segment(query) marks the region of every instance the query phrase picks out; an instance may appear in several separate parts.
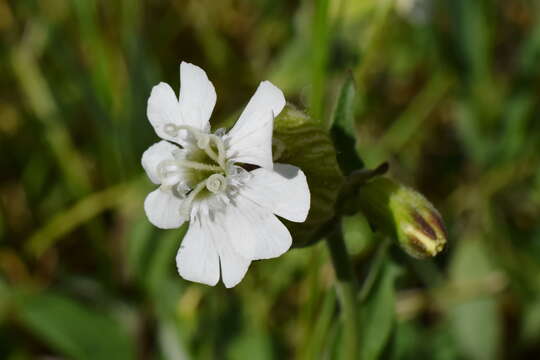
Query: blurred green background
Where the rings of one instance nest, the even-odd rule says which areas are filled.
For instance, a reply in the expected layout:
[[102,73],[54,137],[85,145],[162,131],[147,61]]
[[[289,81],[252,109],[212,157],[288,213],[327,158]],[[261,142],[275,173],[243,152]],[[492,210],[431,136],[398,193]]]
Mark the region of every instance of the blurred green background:
[[146,102],[152,86],[163,80],[178,90],[180,60],[203,66],[216,87],[218,98],[213,124],[237,116],[261,80],[268,79],[284,90],[286,98],[325,123],[332,113],[339,89],[350,73],[355,78],[357,99],[354,109],[359,154],[368,167],[389,160],[393,177],[422,191],[442,211],[450,233],[447,249],[434,260],[418,261],[408,257],[396,246],[385,247],[359,214],[344,219],[345,234],[359,281],[370,284],[360,309],[363,359],[540,359],[540,116],[540,2],[523,0],[310,0],[300,1],[270,0],[101,0],[0,0],[0,359],[338,359],[341,328],[333,281],[334,274],[324,244],[291,251],[277,259],[253,263],[244,281],[231,290],[186,282],[177,275],[173,260],[183,232],[157,230],[146,220],[141,203],[152,187],[139,165],[142,152],[158,139],[146,118]]

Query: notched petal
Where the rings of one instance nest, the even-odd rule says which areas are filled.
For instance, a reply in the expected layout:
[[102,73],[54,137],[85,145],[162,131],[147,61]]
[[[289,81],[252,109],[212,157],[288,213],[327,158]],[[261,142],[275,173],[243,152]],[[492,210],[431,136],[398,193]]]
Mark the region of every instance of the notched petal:
[[209,120],[216,102],[216,93],[213,85],[208,78],[204,70],[197,66],[186,62],[182,62],[180,68],[180,80],[181,86],[179,99],[180,109],[184,123],[200,130],[207,131],[210,129]]
[[176,258],[177,268],[180,276],[187,280],[205,284],[212,286],[216,285],[219,280],[220,275],[218,254],[215,246],[214,241],[210,235],[207,227],[203,227],[200,222],[196,221],[191,223],[179,249]]

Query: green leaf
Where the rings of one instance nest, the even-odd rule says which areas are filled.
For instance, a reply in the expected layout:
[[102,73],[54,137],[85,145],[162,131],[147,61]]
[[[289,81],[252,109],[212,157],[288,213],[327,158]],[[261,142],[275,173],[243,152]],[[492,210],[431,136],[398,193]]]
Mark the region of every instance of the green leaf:
[[152,236],[155,232],[152,224],[151,224],[144,215],[138,219],[131,224],[130,223],[131,230],[130,230],[126,247],[126,257],[127,269],[131,277],[139,279],[145,276],[149,256],[152,252],[152,242],[156,240]]
[[157,239],[156,246],[149,261],[146,277],[145,279],[150,290],[155,292],[160,290],[159,285],[163,283],[167,278],[167,275],[172,272],[176,273],[175,256],[181,244],[181,240],[184,236],[188,227],[186,223],[180,228],[181,229],[163,232],[159,238]]
[[311,41],[312,48],[311,53],[312,77],[312,85],[310,101],[310,112],[315,118],[321,121],[324,111],[324,104],[326,88],[327,74],[327,70],[329,54],[330,31],[329,26],[329,0],[314,0],[315,9],[313,19],[313,31]]
[[[501,338],[501,326],[495,299],[488,296],[476,296],[467,301],[461,302],[452,308],[449,315],[452,331],[461,350],[469,359],[478,360],[496,359]],[[489,259],[487,251],[481,242],[464,239],[457,250],[451,264],[451,279],[460,288],[478,288],[478,283],[494,272],[494,268]]]
[[134,344],[124,329],[116,321],[100,312],[88,308],[68,298],[59,295],[48,293],[34,295],[20,296],[17,315],[21,323],[45,343],[53,349],[67,357],[79,360],[106,360],[111,359],[120,360],[135,359]]
[[270,340],[269,334],[268,334],[261,330],[255,329],[250,329],[236,337],[228,349],[227,354],[227,359],[233,360],[250,359],[270,360],[276,358],[273,355],[272,344]]
[[12,295],[10,289],[6,283],[4,282],[2,278],[0,278],[0,324],[2,324],[8,312]]
[[[443,321],[437,325],[429,327],[425,327],[421,322],[411,321],[400,322],[396,325],[395,336],[393,336],[392,347],[388,353],[389,357],[384,357],[389,359],[404,360],[428,359],[433,360],[453,360],[461,358],[456,348],[447,323]],[[428,342],[425,341],[429,338]]]
[[364,360],[379,359],[382,352],[389,339],[395,324],[395,293],[394,282],[398,273],[398,269],[388,261],[384,267],[374,288],[366,300],[364,304],[361,304],[360,315],[360,334],[362,343],[360,348],[361,354],[360,358]]
[[525,305],[523,320],[523,322],[521,325],[520,337],[523,342],[527,344],[535,344],[540,338],[540,299],[535,299],[535,300]]
[[360,169],[364,167],[363,162],[359,157],[356,148],[356,133],[354,116],[356,107],[357,95],[353,76],[350,74],[346,79],[340,91],[330,126],[332,129],[332,136],[336,146],[338,163],[345,173],[348,174],[355,170]]
[[353,76],[350,73],[345,80],[341,88],[333,115],[331,119],[330,127],[334,125],[339,127],[349,136],[354,138],[356,134],[354,116],[356,101],[356,89]]
[[293,235],[293,245],[298,246],[307,243],[320,226],[333,217],[335,203],[343,182],[343,177],[337,162],[334,147],[328,133],[324,130],[307,115],[288,104],[274,121],[274,154],[276,162],[291,164],[299,167],[306,175],[311,194],[311,207],[308,217],[304,223],[294,223],[286,221],[285,223]]

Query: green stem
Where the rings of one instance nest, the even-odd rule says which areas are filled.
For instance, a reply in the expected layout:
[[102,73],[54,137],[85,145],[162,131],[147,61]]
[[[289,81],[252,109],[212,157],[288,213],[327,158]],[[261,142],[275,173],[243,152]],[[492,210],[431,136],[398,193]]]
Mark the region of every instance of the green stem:
[[360,289],[358,298],[360,305],[364,303],[371,291],[380,272],[383,267],[384,262],[390,242],[388,238],[384,238],[370,266],[369,272]]
[[357,345],[359,340],[357,322],[358,319],[356,297],[357,299],[357,288],[349,256],[347,252],[341,229],[339,225],[336,230],[329,235],[326,239],[327,246],[329,250],[336,277],[336,291],[341,307],[341,311],[344,327],[344,345],[343,358],[352,360],[358,358],[358,350]]

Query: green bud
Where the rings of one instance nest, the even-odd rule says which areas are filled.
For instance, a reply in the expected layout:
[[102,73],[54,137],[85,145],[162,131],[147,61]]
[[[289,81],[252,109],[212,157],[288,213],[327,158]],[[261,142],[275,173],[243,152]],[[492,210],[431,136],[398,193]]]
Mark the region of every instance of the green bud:
[[358,192],[359,205],[367,217],[369,222],[376,226],[378,230],[397,238],[402,248],[410,255],[416,258],[433,257],[442,251],[447,240],[447,233],[441,216],[432,204],[420,193],[412,189],[387,178],[378,177],[361,186]]

